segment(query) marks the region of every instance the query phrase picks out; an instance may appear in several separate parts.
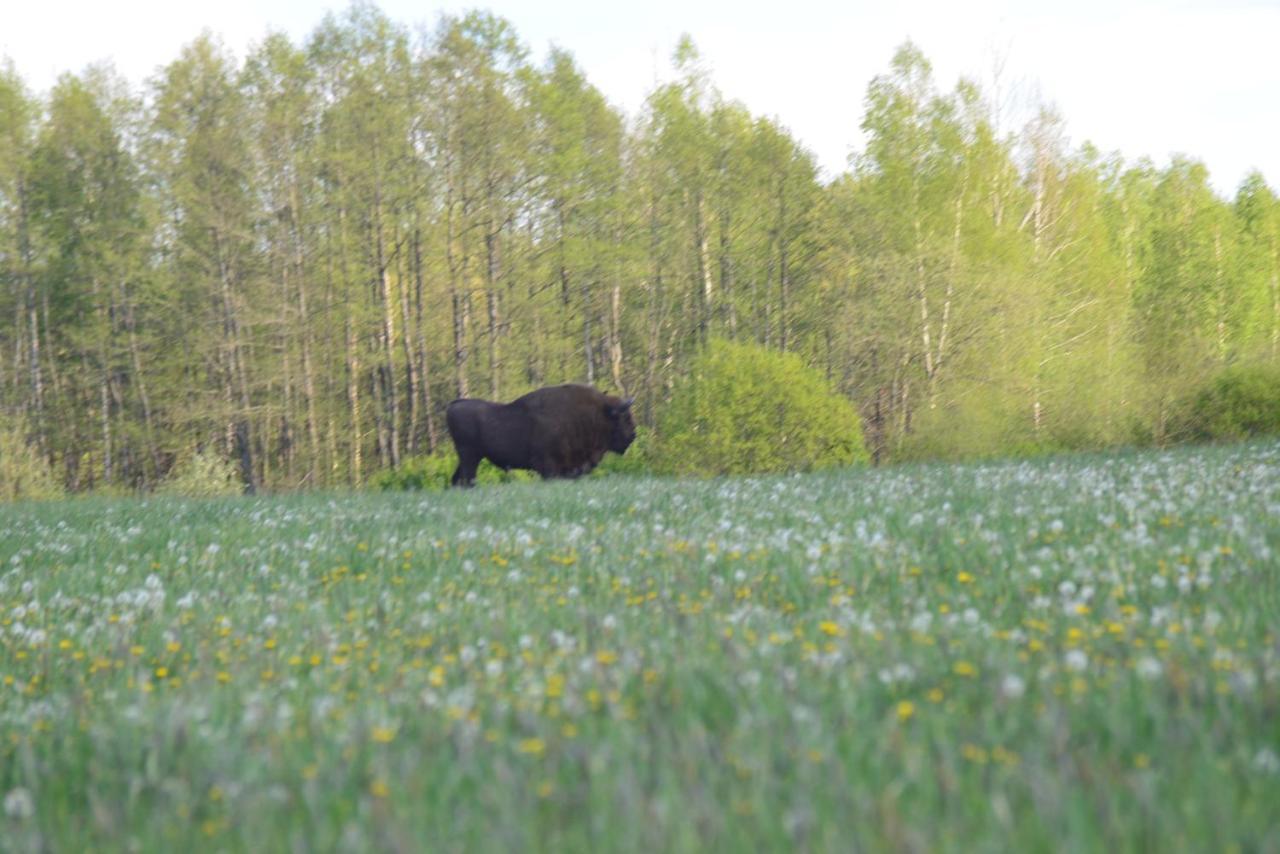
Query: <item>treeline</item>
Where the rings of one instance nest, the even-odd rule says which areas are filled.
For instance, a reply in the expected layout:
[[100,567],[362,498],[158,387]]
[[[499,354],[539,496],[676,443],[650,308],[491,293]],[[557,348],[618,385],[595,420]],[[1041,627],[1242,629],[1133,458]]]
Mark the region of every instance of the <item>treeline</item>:
[[238,62],[210,36],[193,42],[139,92],[101,68],[63,77],[45,99],[33,97],[12,65],[0,73],[0,419],[17,426],[71,489],[154,485],[179,460],[201,450],[235,460],[250,487],[293,488],[362,482],[374,471],[446,445],[441,411],[457,395],[507,399],[542,384],[581,380],[635,395],[641,422],[652,425],[691,357],[711,335],[798,353],[856,404],[875,460],[1167,440],[1178,401],[1218,370],[1234,364],[1280,365],[1280,201],[1256,175],[1229,202],[1214,195],[1202,164],[1178,158],[1165,170],[1066,145],[1061,119],[1047,108],[1014,133],[1001,128],[994,99],[969,82],[940,93],[918,49],[906,44],[865,93],[866,147],[843,176],[824,183],[811,154],[779,124],[720,97],[687,39],[675,51],[673,81],[656,87],[638,116],[623,116],[562,50],[535,66],[509,24],[485,12],[445,18],[421,37],[362,3],[324,21],[301,46],[273,34]]

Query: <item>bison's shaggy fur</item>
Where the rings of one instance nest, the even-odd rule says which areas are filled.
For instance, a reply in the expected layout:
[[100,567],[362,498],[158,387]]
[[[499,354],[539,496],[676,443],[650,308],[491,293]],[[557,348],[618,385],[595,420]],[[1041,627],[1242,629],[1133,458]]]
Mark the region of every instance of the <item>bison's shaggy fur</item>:
[[528,469],[546,478],[575,478],[594,469],[608,450],[622,454],[636,437],[630,401],[607,395],[588,385],[567,384],[538,389],[506,404],[474,399],[458,399],[449,404],[446,413],[447,426],[460,460],[451,481],[454,486],[471,486],[480,461],[487,458],[500,469]]

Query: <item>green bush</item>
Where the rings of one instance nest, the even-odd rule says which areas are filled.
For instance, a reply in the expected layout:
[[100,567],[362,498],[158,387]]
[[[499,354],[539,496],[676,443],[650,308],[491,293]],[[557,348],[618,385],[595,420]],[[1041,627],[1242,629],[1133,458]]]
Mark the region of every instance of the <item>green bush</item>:
[[222,458],[210,451],[201,451],[181,459],[157,487],[155,492],[160,495],[191,497],[217,497],[243,494],[244,488],[237,466],[234,462]]
[[0,419],[0,502],[31,500],[56,499],[64,495],[63,487],[54,476],[44,457],[27,440],[28,431],[22,420]]
[[1199,389],[1183,401],[1176,437],[1194,441],[1217,440],[1237,440],[1272,434],[1280,434],[1280,369],[1268,366],[1240,366],[1226,369],[1210,379]]
[[858,412],[851,402],[830,388],[819,373],[807,367],[797,355],[771,351],[758,346],[713,339],[691,365],[689,374],[674,389],[671,401],[662,412],[655,461],[662,470],[678,474],[713,475],[805,471],[867,462]]
[[619,475],[632,476],[644,476],[652,473],[651,464],[653,452],[653,439],[652,432],[643,427],[637,426],[636,438],[625,454],[606,453],[600,463],[590,476],[603,477]]
[[[449,487],[452,475],[457,465],[457,457],[453,451],[405,458],[397,468],[381,470],[370,477],[368,483],[370,487],[384,491],[400,491],[415,490],[438,491]],[[477,485],[530,481],[537,477],[532,472],[517,470],[504,472],[485,460],[479,464],[476,479]]]

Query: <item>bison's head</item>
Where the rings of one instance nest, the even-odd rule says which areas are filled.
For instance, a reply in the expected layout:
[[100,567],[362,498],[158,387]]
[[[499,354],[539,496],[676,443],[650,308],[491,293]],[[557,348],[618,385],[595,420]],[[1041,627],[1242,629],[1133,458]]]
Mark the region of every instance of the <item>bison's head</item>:
[[605,411],[610,423],[610,434],[608,442],[608,449],[622,455],[635,439],[636,432],[631,410],[633,398],[629,398],[616,403],[606,403]]

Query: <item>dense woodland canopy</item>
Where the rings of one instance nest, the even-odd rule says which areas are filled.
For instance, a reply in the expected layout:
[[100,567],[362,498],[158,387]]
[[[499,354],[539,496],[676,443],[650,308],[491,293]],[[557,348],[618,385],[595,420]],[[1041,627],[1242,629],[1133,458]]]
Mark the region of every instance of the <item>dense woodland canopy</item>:
[[[810,152],[781,125],[720,96],[688,39],[675,50],[673,81],[656,86],[638,116],[614,109],[563,50],[536,66],[509,23],[483,12],[441,18],[430,31],[414,30],[361,3],[323,21],[302,45],[272,34],[240,61],[207,35],[138,90],[100,67],[62,78],[47,96],[35,97],[11,64],[0,70],[0,419],[21,428],[70,489],[153,485],[183,456],[206,449],[237,461],[248,485],[283,489],[363,482],[372,472],[445,445],[442,407],[458,395],[506,399],[545,383],[581,380],[636,396],[639,420],[652,426],[691,357],[711,335],[798,354],[855,403],[875,460],[1165,440],[1176,401],[1225,365],[1280,364],[1280,201],[1257,174],[1228,201],[1214,194],[1202,163],[1177,157],[1163,170],[1067,144],[1062,118],[1046,107],[1022,127],[1004,128],[999,97],[970,82],[939,92],[926,57],[907,43],[866,89],[862,125],[867,143],[843,176],[824,181]],[[849,98],[850,138],[860,112]]]

